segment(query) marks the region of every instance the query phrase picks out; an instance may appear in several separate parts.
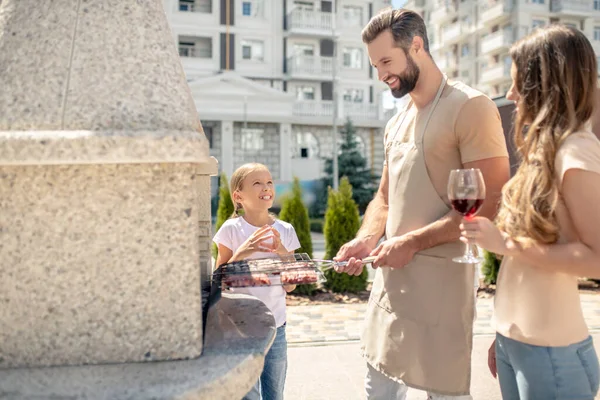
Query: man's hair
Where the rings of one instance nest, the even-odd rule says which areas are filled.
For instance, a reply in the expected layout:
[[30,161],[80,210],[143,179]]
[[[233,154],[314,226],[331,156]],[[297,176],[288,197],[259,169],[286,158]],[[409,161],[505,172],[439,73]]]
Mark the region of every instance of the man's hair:
[[362,32],[362,39],[365,44],[370,44],[382,33],[389,30],[392,34],[396,44],[396,46],[408,51],[415,36],[422,37],[424,50],[429,54],[429,43],[425,23],[421,16],[415,12],[405,9],[393,9],[389,8],[382,11],[371,19]]

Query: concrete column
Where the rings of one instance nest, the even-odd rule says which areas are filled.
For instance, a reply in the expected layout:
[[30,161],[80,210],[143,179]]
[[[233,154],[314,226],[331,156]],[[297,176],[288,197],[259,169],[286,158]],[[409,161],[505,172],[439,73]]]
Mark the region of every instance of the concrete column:
[[280,145],[280,181],[291,181],[293,173],[292,170],[292,142],[294,139],[292,136],[291,124],[287,123],[281,123],[279,127]]
[[226,174],[228,178],[233,174],[234,170],[234,125],[233,121],[222,120],[221,123],[221,158],[219,161],[221,165],[221,170]]
[[7,66],[0,75],[0,243],[0,324],[3,328],[0,343],[0,368],[152,361],[199,357],[202,349],[201,260],[209,258],[210,214],[209,175],[216,171],[174,43],[161,0],[124,1],[120,0],[1,0],[0,9],[0,49],[0,65]]

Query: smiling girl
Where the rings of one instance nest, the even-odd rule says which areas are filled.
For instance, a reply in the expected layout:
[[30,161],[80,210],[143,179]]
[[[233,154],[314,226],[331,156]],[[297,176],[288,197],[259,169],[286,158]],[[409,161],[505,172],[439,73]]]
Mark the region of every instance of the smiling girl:
[[[272,177],[267,167],[258,163],[250,163],[239,167],[231,177],[230,187],[234,208],[233,216],[223,224],[212,240],[218,245],[217,266],[230,262],[246,259],[265,258],[272,257],[278,254],[289,254],[301,247],[295,231],[291,224],[276,219],[269,211],[273,204],[275,191]],[[277,328],[276,338],[266,357],[263,371],[258,382],[244,398],[248,400],[262,399],[267,400],[278,400],[283,398],[287,366],[287,344],[285,331],[286,319],[286,293],[294,289],[295,285],[286,286],[275,285],[267,287],[255,287],[230,289],[236,293],[249,294],[264,302],[273,314]],[[273,283],[277,283],[273,277]]]

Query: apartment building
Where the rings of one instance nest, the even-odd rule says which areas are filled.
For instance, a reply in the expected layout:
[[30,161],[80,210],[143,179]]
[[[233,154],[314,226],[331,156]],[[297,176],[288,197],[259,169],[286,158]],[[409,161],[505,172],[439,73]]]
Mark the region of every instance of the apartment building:
[[563,23],[580,29],[587,35],[594,47],[596,54],[600,56],[600,0],[409,0],[404,7],[420,12],[428,24],[428,28],[432,55],[438,65],[449,77],[460,80],[484,92],[492,97],[503,96],[511,85],[510,72],[511,60],[508,53],[510,47],[515,41],[531,32],[535,28],[554,23]]
[[377,74],[370,65],[365,47],[361,41],[360,32],[371,16],[390,2],[384,0],[164,0],[164,6],[189,84],[213,155],[219,160],[220,169],[229,175],[241,164],[256,160],[267,165],[277,182],[290,182],[295,175],[305,181],[323,177],[324,160],[332,155],[334,113],[338,125],[342,125],[348,116],[357,128],[363,150],[374,170],[380,169],[383,161],[383,127],[394,111],[383,109],[381,96],[386,87],[377,80]]

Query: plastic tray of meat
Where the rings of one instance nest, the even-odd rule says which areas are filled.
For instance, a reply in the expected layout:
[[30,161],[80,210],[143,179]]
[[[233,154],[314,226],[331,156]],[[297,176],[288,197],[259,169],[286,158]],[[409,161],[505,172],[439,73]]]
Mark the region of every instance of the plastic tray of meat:
[[325,276],[319,268],[319,263],[312,261],[306,253],[299,253],[268,258],[243,260],[221,265],[217,269],[213,274],[213,282],[218,284],[223,288],[228,287],[232,288],[247,287],[272,286],[279,285],[321,283],[326,281]]

